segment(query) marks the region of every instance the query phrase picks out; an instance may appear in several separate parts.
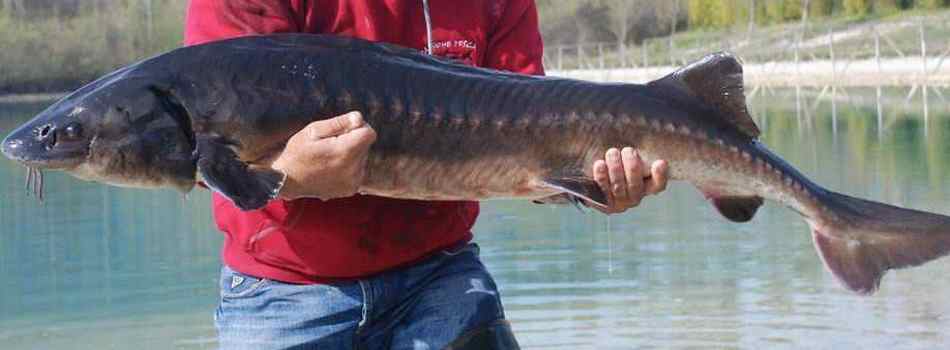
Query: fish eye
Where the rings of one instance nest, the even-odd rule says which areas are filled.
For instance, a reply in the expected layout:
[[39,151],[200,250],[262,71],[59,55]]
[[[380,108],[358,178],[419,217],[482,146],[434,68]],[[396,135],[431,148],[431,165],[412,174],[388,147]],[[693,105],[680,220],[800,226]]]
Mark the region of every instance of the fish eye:
[[69,138],[74,138],[72,139],[78,138],[82,136],[82,126],[78,123],[72,123],[67,126],[64,130],[65,135]]

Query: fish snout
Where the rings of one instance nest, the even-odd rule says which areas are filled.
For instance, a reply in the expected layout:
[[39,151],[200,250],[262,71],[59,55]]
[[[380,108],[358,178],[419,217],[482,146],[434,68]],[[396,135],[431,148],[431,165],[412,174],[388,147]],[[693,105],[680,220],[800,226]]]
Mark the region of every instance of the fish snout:
[[22,128],[12,133],[4,140],[0,146],[0,151],[8,158],[21,162],[38,158],[50,151],[56,146],[59,140],[57,129],[55,125],[51,123],[47,123],[36,127],[32,127]]
[[0,146],[0,151],[8,158],[15,160],[19,158],[17,155],[19,150],[23,148],[23,141],[19,139],[8,139],[3,141],[2,146]]
[[47,169],[66,169],[76,166],[85,160],[88,153],[88,141],[75,135],[80,135],[82,129],[77,125],[68,125],[60,128],[57,123],[47,122],[39,125],[23,125],[5,138],[0,145],[0,149],[5,157],[18,162],[26,166]]

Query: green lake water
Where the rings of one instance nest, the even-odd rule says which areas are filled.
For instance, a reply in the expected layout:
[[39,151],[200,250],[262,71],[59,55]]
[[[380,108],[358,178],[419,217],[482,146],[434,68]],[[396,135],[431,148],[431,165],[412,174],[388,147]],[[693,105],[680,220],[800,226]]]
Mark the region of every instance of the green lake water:
[[[626,214],[611,216],[513,201],[488,201],[474,230],[484,261],[500,285],[507,314],[524,349],[735,348],[931,349],[950,344],[950,258],[887,274],[877,295],[865,298],[848,292],[826,272],[814,250],[806,224],[794,212],[769,202],[749,224],[727,222],[690,186],[677,182],[666,192]],[[221,236],[213,227],[207,191],[195,191],[186,199],[171,190],[130,190],[83,182],[59,173],[47,172],[46,199],[41,203],[26,194],[24,169],[5,159],[0,160],[0,349],[200,349],[216,347],[212,316],[216,305]],[[798,109],[792,91],[759,92],[750,107],[763,132],[764,143],[821,185],[846,193],[908,207],[950,214],[950,108],[941,95],[931,91],[926,109],[919,93],[906,100],[908,89],[886,90],[879,116],[873,90],[849,90],[838,94],[834,107],[826,97],[816,102],[817,91],[806,91]],[[0,103],[0,135],[4,135],[51,102]]]

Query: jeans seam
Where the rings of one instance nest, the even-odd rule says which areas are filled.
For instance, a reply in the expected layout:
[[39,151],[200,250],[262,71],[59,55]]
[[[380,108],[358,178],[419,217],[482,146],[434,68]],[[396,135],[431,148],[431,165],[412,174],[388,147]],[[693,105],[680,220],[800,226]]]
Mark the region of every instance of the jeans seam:
[[368,292],[368,287],[363,280],[359,280],[358,283],[360,287],[361,293],[363,296],[362,308],[362,312],[361,319],[357,326],[357,332],[358,334],[368,321],[370,305],[371,298]]
[[363,348],[360,337],[368,320],[370,308],[370,303],[371,297],[369,293],[369,287],[364,280],[357,280],[359,287],[360,285],[360,290],[363,297],[362,303],[362,311],[361,320],[358,322],[353,339],[353,343],[352,348],[355,350],[362,350]]

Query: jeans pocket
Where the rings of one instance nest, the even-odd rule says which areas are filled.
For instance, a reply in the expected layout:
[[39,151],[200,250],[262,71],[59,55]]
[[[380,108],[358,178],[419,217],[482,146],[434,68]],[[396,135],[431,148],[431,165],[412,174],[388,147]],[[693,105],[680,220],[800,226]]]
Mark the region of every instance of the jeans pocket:
[[220,288],[222,298],[239,298],[248,296],[256,292],[269,283],[269,279],[260,278],[248,275],[235,271],[228,267],[224,266],[221,273]]

